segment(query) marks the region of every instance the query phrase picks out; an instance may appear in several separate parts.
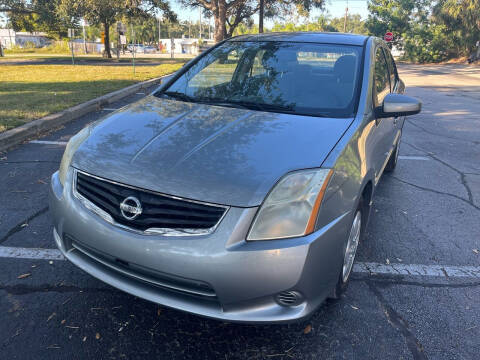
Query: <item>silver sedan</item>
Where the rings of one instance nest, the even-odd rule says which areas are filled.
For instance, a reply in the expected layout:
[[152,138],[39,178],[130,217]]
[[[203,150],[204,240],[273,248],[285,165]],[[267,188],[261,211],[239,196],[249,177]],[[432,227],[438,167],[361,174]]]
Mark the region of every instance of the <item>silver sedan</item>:
[[418,113],[422,107],[419,101],[403,94],[405,89],[387,45],[378,38],[346,34],[300,33],[273,33],[236,37],[220,43],[191,61],[150,95],[136,103],[125,107],[86,127],[69,141],[58,172],[52,175],[50,201],[56,243],[67,259],[100,280],[136,296],[167,306],[209,317],[232,321],[254,323],[295,321],[312,314],[327,297],[338,298],[345,290],[352,271],[356,252],[367,224],[373,197],[382,173],[395,170],[405,116]]

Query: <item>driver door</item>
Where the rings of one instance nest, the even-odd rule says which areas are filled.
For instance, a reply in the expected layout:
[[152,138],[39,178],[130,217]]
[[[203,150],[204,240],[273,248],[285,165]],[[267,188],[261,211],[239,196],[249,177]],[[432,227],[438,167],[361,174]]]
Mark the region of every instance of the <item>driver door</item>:
[[[373,155],[375,172],[375,183],[377,183],[381,176],[391,154],[392,148],[392,141],[395,131],[394,120],[393,116],[388,118],[379,118],[375,120],[375,146]],[[389,70],[384,52],[381,46],[378,46],[375,55],[375,65],[373,97],[373,103],[375,108],[381,106],[386,95],[391,91]]]

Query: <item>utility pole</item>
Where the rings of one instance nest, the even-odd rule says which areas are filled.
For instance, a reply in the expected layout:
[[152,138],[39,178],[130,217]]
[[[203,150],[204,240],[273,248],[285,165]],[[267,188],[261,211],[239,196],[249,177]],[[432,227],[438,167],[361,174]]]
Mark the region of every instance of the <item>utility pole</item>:
[[264,0],[259,0],[259,33],[263,33],[264,31]]
[[136,75],[135,68],[135,62],[136,44],[135,33],[133,28],[133,24],[131,24],[131,30],[133,43],[132,52],[132,56],[133,70],[134,76]]
[[211,32],[211,15],[209,18],[209,39],[213,38],[212,37]]
[[121,23],[119,22],[117,22],[117,61],[121,60],[120,59],[120,45],[121,41],[120,41]]
[[347,1],[347,5],[345,9],[344,25],[344,29],[343,31],[345,34],[346,30],[347,23],[348,11],[348,0]]
[[162,18],[163,17],[159,16],[158,21],[158,48],[160,51],[161,35],[161,24]]
[[10,41],[10,48],[15,45],[12,41],[12,36],[10,32],[10,28],[8,28],[8,33]]
[[190,40],[191,36],[191,21],[189,18],[188,25],[188,29],[189,33],[188,33],[189,35],[188,36]]
[[82,19],[83,34],[84,50],[86,55],[88,53],[87,49],[86,40],[86,36],[85,23],[85,19]]
[[75,35],[74,33],[74,29],[73,28],[69,28],[68,31],[68,35],[71,49],[72,61],[72,65],[75,65],[74,58],[74,46],[73,39]]
[[202,9],[200,6],[199,11],[199,39],[203,38],[202,37]]

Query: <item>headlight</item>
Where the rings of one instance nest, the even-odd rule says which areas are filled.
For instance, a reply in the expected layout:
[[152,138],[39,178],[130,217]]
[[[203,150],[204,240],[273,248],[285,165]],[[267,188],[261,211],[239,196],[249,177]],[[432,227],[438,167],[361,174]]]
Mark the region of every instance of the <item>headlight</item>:
[[331,169],[316,169],[299,171],[288,174],[276,184],[260,208],[256,216],[246,240],[265,240],[303,236],[313,232],[318,211],[326,188],[329,180],[333,172]]
[[87,126],[70,139],[67,145],[64,153],[62,158],[59,170],[59,179],[62,185],[64,186],[69,166],[71,162],[72,158],[76,151],[85,139],[89,136],[91,127]]

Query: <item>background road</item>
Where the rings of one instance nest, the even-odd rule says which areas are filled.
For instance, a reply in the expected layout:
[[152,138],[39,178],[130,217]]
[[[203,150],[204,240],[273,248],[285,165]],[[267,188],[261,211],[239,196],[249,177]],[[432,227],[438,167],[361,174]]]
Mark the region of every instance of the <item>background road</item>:
[[[380,182],[374,201],[374,207],[366,238],[359,248],[357,269],[345,297],[335,302],[327,302],[309,321],[293,325],[253,326],[222,323],[158,306],[121,292],[89,276],[66,261],[16,258],[4,252],[11,247],[53,249],[52,228],[47,209],[47,193],[50,176],[58,168],[66,140],[84,126],[111,111],[107,109],[91,114],[39,140],[55,143],[28,143],[0,156],[0,356],[5,359],[163,358],[168,359],[367,359],[477,359],[480,352],[480,77],[479,68],[459,65],[428,66],[400,65],[399,71],[407,86],[408,94],[422,99],[425,108],[421,114],[410,118],[405,125],[398,166],[393,174],[385,174]],[[370,262],[378,271],[364,272]],[[145,95],[138,94],[127,101],[134,101]],[[110,107],[117,108],[127,103],[123,101]]]

